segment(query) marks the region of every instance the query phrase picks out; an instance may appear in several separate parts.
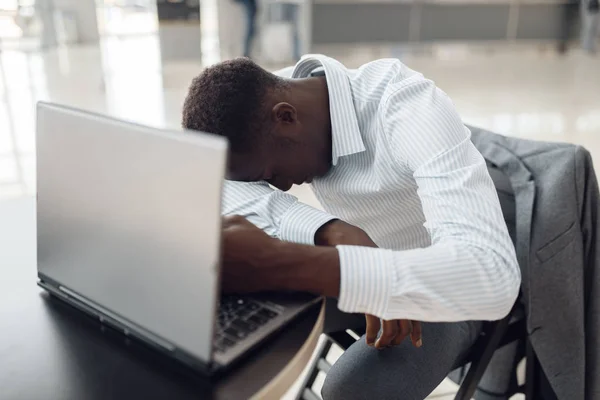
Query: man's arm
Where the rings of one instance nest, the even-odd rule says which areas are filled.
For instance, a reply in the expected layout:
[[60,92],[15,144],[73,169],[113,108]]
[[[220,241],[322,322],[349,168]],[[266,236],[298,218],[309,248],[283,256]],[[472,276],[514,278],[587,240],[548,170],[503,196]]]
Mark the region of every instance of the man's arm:
[[248,220],[271,236],[286,241],[307,244],[315,244],[315,236],[320,227],[336,218],[334,216],[298,201],[296,197],[282,191],[272,189],[266,182],[247,182],[225,181],[223,195],[222,215],[226,216],[233,215],[245,216]]
[[424,248],[400,251],[343,246],[338,246],[341,277],[339,307],[342,311],[371,313],[384,318],[403,318],[427,321],[489,320],[501,318],[509,312],[518,294],[520,283],[520,274],[513,246],[507,231],[495,189],[484,160],[470,140],[470,133],[462,122],[449,98],[430,81],[418,74],[396,84],[381,108],[381,122],[385,130],[396,169],[410,173],[414,177],[425,218],[424,225],[431,237],[431,246]]
[[235,292],[240,293],[270,290],[284,290],[305,291],[330,297],[338,297],[340,277],[339,260],[338,253],[335,247],[323,246],[314,246],[282,241],[272,237],[241,216],[231,216],[223,219],[223,255],[222,284],[224,292]]

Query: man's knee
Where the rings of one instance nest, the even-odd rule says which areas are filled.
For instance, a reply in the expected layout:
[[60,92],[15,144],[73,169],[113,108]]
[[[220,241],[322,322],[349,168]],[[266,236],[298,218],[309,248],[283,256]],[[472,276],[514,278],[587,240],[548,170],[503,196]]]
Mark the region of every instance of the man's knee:
[[386,355],[395,352],[401,353],[400,349],[388,349],[380,351],[366,345],[363,337],[346,351],[332,367],[327,374],[321,393],[324,400],[363,400],[395,398],[392,393],[403,393],[407,394],[412,391],[408,384],[410,373],[403,373],[405,363],[399,354],[394,358],[392,365]]
[[366,387],[360,376],[355,376],[358,372],[353,368],[349,368],[349,365],[344,363],[335,363],[327,374],[321,393],[323,400],[348,400],[371,399],[374,397],[362,392]]

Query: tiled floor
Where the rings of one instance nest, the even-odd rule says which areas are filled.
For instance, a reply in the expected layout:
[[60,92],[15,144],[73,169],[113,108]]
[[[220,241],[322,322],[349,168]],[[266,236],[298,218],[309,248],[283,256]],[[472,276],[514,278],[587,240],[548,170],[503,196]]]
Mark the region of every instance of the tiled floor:
[[[0,53],[0,199],[31,194],[35,191],[35,103],[39,100],[51,100],[109,114],[152,125],[174,127],[179,125],[181,105],[191,78],[201,71],[201,62],[174,62],[162,63],[157,38],[151,35],[123,39],[113,38],[104,40],[101,46],[57,49],[46,53],[26,53],[8,52]],[[540,140],[565,141],[586,145],[597,158],[600,152],[600,61],[576,50],[561,58],[551,49],[534,46],[473,49],[461,46],[446,46],[417,53],[398,47],[329,47],[315,49],[336,57],[351,68],[379,57],[399,57],[411,67],[431,78],[451,96],[465,121],[502,133]],[[456,387],[446,382],[432,394],[432,398],[449,399]],[[297,187],[293,190],[302,200],[317,205],[316,200],[308,187]]]
[[[201,69],[200,62],[162,62],[157,38],[151,35],[121,39],[115,38],[105,39],[100,47],[65,48],[43,53],[2,52],[0,59],[0,199],[34,192],[35,104],[38,100],[52,100],[153,125],[179,127],[180,109],[189,82]],[[414,53],[395,47],[360,47],[352,48],[329,46],[314,49],[338,58],[351,68],[379,57],[399,57],[410,66],[431,78],[451,96],[464,120],[502,133],[535,139],[573,142],[586,145],[595,155],[600,149],[600,60],[575,50],[565,57],[558,56],[553,50],[530,46],[477,49],[455,46],[428,49],[424,52]],[[314,201],[309,193],[308,202]]]

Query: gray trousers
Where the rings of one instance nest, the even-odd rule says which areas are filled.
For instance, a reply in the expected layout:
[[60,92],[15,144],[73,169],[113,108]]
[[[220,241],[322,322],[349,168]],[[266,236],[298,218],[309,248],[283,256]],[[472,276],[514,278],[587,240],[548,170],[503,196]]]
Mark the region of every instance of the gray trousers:
[[[383,400],[389,399],[398,400],[421,400],[431,393],[453,369],[461,365],[464,358],[479,335],[482,323],[470,321],[455,323],[422,323],[423,347],[415,348],[409,340],[405,340],[400,346],[380,350],[367,346],[364,337],[351,346],[344,353],[328,372],[322,391],[323,400],[370,400],[374,399]],[[364,326],[365,320],[363,315],[342,314],[337,308],[337,303],[328,299],[325,323],[325,333]]]

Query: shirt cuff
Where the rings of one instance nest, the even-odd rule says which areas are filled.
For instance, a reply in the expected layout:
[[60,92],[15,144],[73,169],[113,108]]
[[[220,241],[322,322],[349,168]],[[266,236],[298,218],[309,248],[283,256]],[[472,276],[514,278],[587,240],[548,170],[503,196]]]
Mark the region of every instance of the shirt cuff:
[[395,279],[393,264],[393,254],[391,250],[354,246],[344,246],[336,246],[339,254],[341,279],[340,286],[340,293],[338,301],[338,308],[342,311],[350,313],[366,313],[381,317],[385,315]]
[[305,204],[298,202],[291,206],[282,218],[280,228],[279,239],[286,241],[304,244],[314,245],[315,235],[318,229],[326,223],[337,218],[330,214]]

